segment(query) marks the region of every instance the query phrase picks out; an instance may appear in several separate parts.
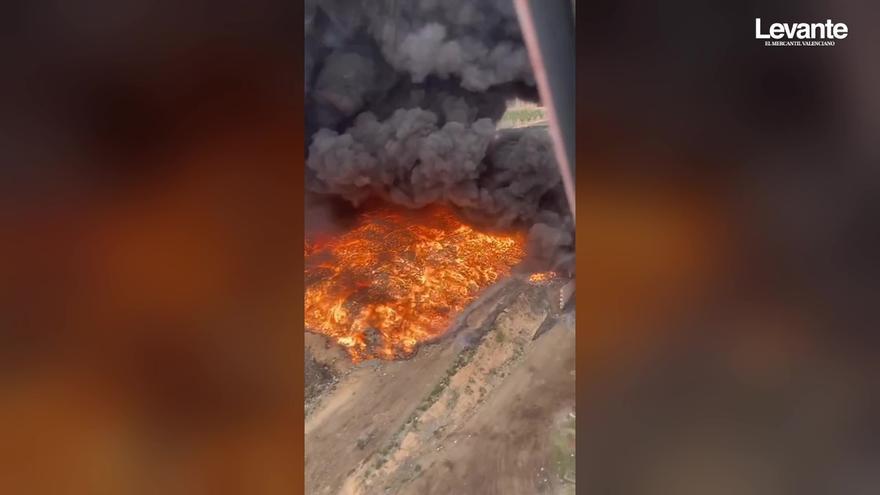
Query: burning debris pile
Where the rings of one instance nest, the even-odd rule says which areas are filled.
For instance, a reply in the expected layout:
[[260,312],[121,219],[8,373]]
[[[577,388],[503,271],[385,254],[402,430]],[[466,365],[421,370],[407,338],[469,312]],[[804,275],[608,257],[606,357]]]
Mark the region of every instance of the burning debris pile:
[[537,272],[530,275],[528,279],[529,283],[536,285],[547,285],[554,280],[556,276],[555,272],[550,271],[548,272]]
[[335,238],[314,243],[307,248],[305,319],[309,328],[329,336],[347,348],[354,361],[372,358],[393,359],[410,356],[419,343],[435,338],[445,330],[454,316],[476,297],[478,292],[509,272],[523,257],[523,237],[517,234],[505,235],[480,232],[462,222],[445,207],[431,207],[417,212],[382,209],[364,213],[358,227]]

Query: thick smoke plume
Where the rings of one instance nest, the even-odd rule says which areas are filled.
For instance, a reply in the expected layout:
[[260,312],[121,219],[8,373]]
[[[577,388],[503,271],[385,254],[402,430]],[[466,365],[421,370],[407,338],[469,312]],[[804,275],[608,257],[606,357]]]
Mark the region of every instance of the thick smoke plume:
[[374,197],[412,209],[443,201],[456,207],[472,221],[503,228],[529,228],[529,252],[536,267],[573,272],[573,228],[547,129],[538,128],[497,131],[495,123],[512,97],[536,99],[534,79],[511,0],[462,0],[366,1],[326,0],[306,3],[306,127],[310,137],[307,160],[308,186],[314,192],[341,196],[356,206]]

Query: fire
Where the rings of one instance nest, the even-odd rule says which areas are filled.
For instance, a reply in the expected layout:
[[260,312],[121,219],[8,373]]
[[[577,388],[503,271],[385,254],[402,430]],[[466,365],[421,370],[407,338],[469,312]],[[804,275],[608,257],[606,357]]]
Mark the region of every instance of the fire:
[[481,232],[461,222],[450,210],[438,207],[416,212],[401,212],[385,209],[364,213],[354,229],[335,238],[309,243],[306,249],[306,268],[305,321],[307,329],[330,336],[347,349],[353,360],[377,358],[394,359],[411,355],[419,343],[433,339],[442,334],[454,317],[484,289],[509,272],[524,256],[522,235]]
[[547,272],[543,272],[533,273],[529,278],[529,282],[535,285],[543,285],[548,283],[555,278],[556,278],[557,274],[551,270]]

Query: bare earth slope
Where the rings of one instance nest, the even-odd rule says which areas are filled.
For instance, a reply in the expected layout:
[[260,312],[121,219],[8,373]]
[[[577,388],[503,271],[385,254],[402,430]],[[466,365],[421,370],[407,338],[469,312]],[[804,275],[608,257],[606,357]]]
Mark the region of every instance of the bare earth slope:
[[438,342],[422,347],[414,358],[404,361],[370,361],[352,367],[333,346],[328,346],[322,337],[307,334],[307,367],[312,366],[306,389],[313,391],[306,404],[306,494],[501,494],[574,493],[574,427],[575,343],[573,311],[559,311],[558,292],[563,280],[537,286],[513,278],[491,289],[462,315],[452,333]]

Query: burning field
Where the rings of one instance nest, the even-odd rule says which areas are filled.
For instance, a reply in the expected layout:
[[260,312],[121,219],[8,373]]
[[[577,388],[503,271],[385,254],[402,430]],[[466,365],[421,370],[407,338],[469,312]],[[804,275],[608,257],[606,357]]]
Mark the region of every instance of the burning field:
[[524,236],[518,232],[506,234],[481,232],[463,222],[449,208],[434,207],[421,211],[401,211],[385,208],[363,213],[354,229],[335,237],[312,242],[306,249],[306,273],[305,322],[308,329],[327,335],[346,348],[354,361],[374,358],[393,359],[411,356],[418,344],[436,338],[448,328],[452,319],[484,289],[508,274],[512,266],[520,262],[524,255]]

